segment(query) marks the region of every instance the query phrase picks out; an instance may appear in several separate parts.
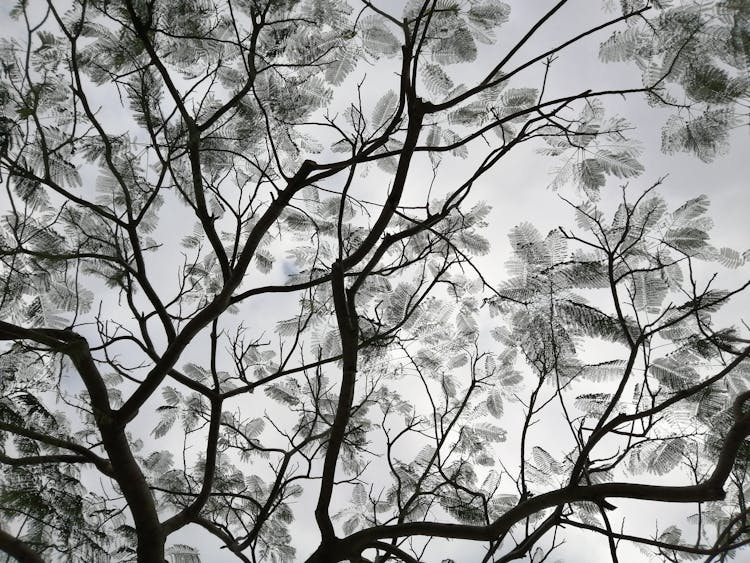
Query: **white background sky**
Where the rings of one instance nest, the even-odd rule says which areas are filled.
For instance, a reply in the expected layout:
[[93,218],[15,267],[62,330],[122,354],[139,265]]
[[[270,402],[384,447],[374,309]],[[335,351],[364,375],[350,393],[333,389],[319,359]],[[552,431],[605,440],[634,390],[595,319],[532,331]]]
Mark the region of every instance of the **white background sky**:
[[[660,128],[667,114],[649,107],[640,97],[608,99],[609,111],[627,117],[637,128],[635,135],[643,144],[644,175],[630,181],[630,193],[637,194],[661,176],[668,176],[659,191],[672,207],[705,192],[712,201],[711,215],[715,222],[712,239],[715,246],[730,246],[742,251],[750,247],[750,231],[746,219],[750,206],[750,192],[747,181],[750,152],[750,131],[746,127],[733,132],[731,151],[708,165],[689,155],[665,156],[660,152]],[[573,225],[573,212],[548,187],[555,162],[534,152],[538,145],[529,144],[516,149],[477,184],[471,197],[488,201],[493,206],[488,233],[494,251],[479,262],[491,280],[502,281],[508,252],[507,231],[522,220],[532,222],[543,233],[560,225]],[[629,87],[641,84],[637,70],[625,64],[603,65],[597,61],[598,46],[608,35],[604,33],[564,52],[552,67],[549,85],[551,95],[570,93],[598,86]],[[512,1],[511,19],[500,32],[498,44],[482,50],[476,62],[453,70],[455,77],[467,80],[479,77],[528,29],[528,25],[554,3],[547,0]],[[607,16],[599,10],[600,1],[578,0],[570,3],[514,60],[519,61]],[[395,61],[382,59],[374,67],[364,66],[335,94],[337,102],[349,100],[355,93],[354,85],[367,72],[364,91],[373,104],[388,87],[397,88]],[[598,563],[608,558],[605,542],[570,532],[568,545],[556,556],[567,563]],[[205,563],[237,560],[203,533],[189,526],[171,537],[175,543],[188,543],[200,548]],[[448,189],[464,180],[469,171],[468,163],[449,159],[441,165],[438,189]],[[431,563],[451,556],[459,563],[476,561],[480,552],[455,542],[427,560]],[[317,532],[303,527],[313,522],[305,517],[304,524],[294,528],[294,541],[301,559],[317,543]],[[424,159],[411,170],[408,188],[420,195],[431,176]],[[2,0],[0,10],[0,34],[15,35],[19,30],[17,23],[8,19],[7,14],[13,2]],[[358,191],[383,197],[385,191],[376,176],[357,187]],[[652,514],[690,513],[694,507],[668,508],[641,505],[639,509]],[[602,192],[602,205],[620,197],[619,182],[613,180]],[[532,73],[518,78],[512,85],[538,87],[538,74]],[[254,304],[259,317],[279,306],[270,300]],[[739,272],[723,275],[727,285],[750,274],[747,267]],[[627,550],[622,560],[635,563],[646,558],[640,552]],[[731,311],[748,319],[746,298]],[[396,0],[378,3],[396,14],[402,2]],[[149,432],[151,420],[139,420],[133,431]],[[305,496],[300,502],[300,514],[312,506],[313,498]],[[572,190],[565,195],[577,201],[580,197]]]

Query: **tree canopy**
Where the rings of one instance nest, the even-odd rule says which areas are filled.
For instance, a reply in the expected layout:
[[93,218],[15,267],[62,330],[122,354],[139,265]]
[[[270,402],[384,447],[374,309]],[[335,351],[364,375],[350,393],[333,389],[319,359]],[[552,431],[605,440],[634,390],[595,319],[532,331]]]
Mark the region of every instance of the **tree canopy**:
[[[615,563],[631,543],[659,561],[720,560],[750,543],[746,494],[750,486],[750,330],[732,305],[749,284],[750,253],[710,241],[709,194],[675,204],[658,193],[665,180],[645,175],[637,128],[611,110],[612,101],[646,99],[662,128],[662,151],[711,162],[729,149],[734,129],[747,128],[750,85],[750,4],[742,0],[694,1],[546,2],[537,6],[493,0],[18,0],[11,10],[15,30],[0,40],[0,453],[0,550],[18,561],[165,561],[165,557],[230,556],[243,562],[438,562],[448,539],[458,541],[472,561],[553,560],[566,538],[603,537]],[[489,225],[492,209],[529,186],[487,188],[512,155],[531,144],[538,165],[555,171],[550,185],[571,208],[561,227],[544,234],[526,216],[509,232],[510,256],[500,256]],[[555,82],[557,64],[581,46],[597,48],[603,69],[621,65],[599,84],[583,83],[572,73]],[[634,510],[658,512],[657,503],[683,504],[682,518],[633,519]],[[719,287],[714,271],[735,270],[733,286]]]

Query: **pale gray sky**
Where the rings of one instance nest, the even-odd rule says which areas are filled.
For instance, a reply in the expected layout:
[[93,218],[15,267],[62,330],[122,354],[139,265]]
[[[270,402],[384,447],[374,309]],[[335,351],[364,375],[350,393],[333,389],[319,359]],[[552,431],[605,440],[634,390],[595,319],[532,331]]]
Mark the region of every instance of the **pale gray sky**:
[[[731,246],[743,251],[750,247],[750,235],[745,216],[750,208],[750,191],[747,184],[750,135],[746,127],[733,132],[731,151],[708,165],[689,155],[665,156],[660,152],[660,129],[667,112],[649,107],[641,97],[607,99],[606,108],[625,117],[638,128],[634,134],[643,144],[644,175],[630,181],[630,193],[636,194],[660,177],[668,175],[659,191],[672,207],[706,192],[712,200],[711,216],[716,220],[712,238],[715,246]],[[487,235],[493,246],[491,254],[477,261],[489,279],[499,283],[505,276],[504,263],[509,253],[508,230],[523,220],[535,224],[543,234],[559,225],[571,225],[574,217],[569,207],[549,187],[555,162],[534,152],[541,144],[519,146],[475,186],[471,200],[486,200],[493,206]],[[608,36],[605,32],[561,53],[550,73],[549,94],[575,92],[598,86],[614,87],[640,85],[639,75],[630,65],[598,63],[598,44]],[[457,82],[471,82],[482,75],[553,1],[513,1],[510,21],[499,34],[499,42],[491,47],[483,46],[475,63],[452,69]],[[606,17],[599,9],[600,2],[574,0],[513,60],[518,61]],[[383,58],[371,65],[363,64],[335,94],[336,103],[343,103],[355,94],[355,85],[366,73],[365,104],[374,104],[385,90],[397,87],[394,62]],[[648,536],[657,520],[661,528],[694,512],[694,506],[657,506],[622,502],[616,518],[624,515]],[[609,557],[605,540],[569,531],[568,542],[556,556],[566,563],[600,563]],[[293,527],[293,540],[301,560],[318,544],[311,511],[317,492],[313,484],[298,501],[297,522]],[[237,561],[211,537],[192,525],[171,536],[170,543],[186,543],[200,548],[204,563]],[[463,181],[471,170],[471,162],[481,158],[482,142],[477,142],[468,161],[446,159],[440,167],[434,195],[446,192]],[[477,562],[484,548],[464,542],[438,542],[425,561],[435,563],[449,556],[459,563]],[[276,299],[254,300],[251,315],[264,321],[284,319],[295,306]],[[409,177],[408,196],[421,203],[431,175],[427,157],[416,160]],[[353,188],[371,199],[384,196],[388,179],[376,171]],[[103,95],[100,101],[106,120],[113,128],[130,126],[116,109],[116,101]],[[174,267],[181,261],[178,255],[154,261],[165,287],[175,283]],[[531,443],[550,444],[559,439],[554,423],[534,426]],[[170,230],[190,224],[185,207],[162,218],[162,228]],[[603,207],[620,198],[619,182],[613,180],[601,193]],[[6,16],[10,2],[4,3],[0,15],[1,34],[14,34],[19,27]],[[148,446],[181,450],[181,437],[171,434],[157,444],[147,439]],[[518,76],[513,86],[539,86],[539,69]],[[733,284],[749,275],[747,266],[738,272],[722,273],[720,286]],[[142,415],[131,428],[134,434],[147,436],[154,421]],[[648,559],[640,551],[623,546],[623,561],[637,563]],[[511,434],[521,410],[511,408],[504,423]],[[396,13],[402,1],[390,0],[376,3]],[[747,311],[750,299],[743,297],[733,311]],[[257,394],[250,400],[252,409],[265,407]],[[114,317],[120,308],[113,300],[105,302]],[[184,360],[199,359],[201,350],[196,347]],[[280,281],[284,274],[280,260],[273,274]],[[564,194],[577,201],[579,194],[572,188]],[[508,448],[518,441],[510,436]],[[158,393],[151,407],[159,406]]]

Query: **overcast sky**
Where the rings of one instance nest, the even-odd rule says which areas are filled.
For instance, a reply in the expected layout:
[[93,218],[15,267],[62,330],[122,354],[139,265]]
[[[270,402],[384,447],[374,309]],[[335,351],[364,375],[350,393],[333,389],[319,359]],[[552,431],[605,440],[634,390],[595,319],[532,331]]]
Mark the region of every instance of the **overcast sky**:
[[[637,194],[662,176],[668,176],[659,191],[672,207],[705,192],[712,201],[711,216],[716,220],[712,238],[715,246],[730,246],[742,251],[750,248],[750,236],[746,216],[750,206],[750,192],[747,185],[750,132],[746,127],[733,132],[731,151],[708,165],[689,155],[665,156],[660,152],[660,127],[668,114],[650,107],[639,97],[607,99],[608,109],[625,117],[637,127],[635,135],[643,144],[644,175],[630,181],[630,193]],[[572,210],[549,187],[555,162],[534,152],[540,145],[529,144],[517,148],[477,184],[470,198],[489,202],[493,206],[488,234],[493,247],[492,253],[478,261],[489,278],[499,283],[504,277],[504,263],[508,256],[507,232],[522,220],[534,223],[543,234],[556,226],[573,224]],[[637,71],[625,64],[600,65],[597,56],[599,43],[608,36],[604,33],[562,53],[550,72],[550,95],[571,93],[598,86],[625,87],[641,84]],[[453,70],[455,78],[469,83],[482,75],[552,2],[547,0],[513,1],[510,21],[499,34],[499,44],[483,48],[476,62]],[[577,0],[570,3],[515,60],[520,60],[608,16],[598,10],[599,2]],[[365,91],[373,104],[388,87],[397,88],[395,60],[380,59],[375,66],[363,65],[336,94],[336,103],[342,103],[355,94],[355,84],[366,74]],[[569,531],[569,542],[556,556],[567,563],[600,563],[608,558],[605,541]],[[191,526],[170,537],[170,542],[192,544],[201,550],[204,563],[236,561],[211,538]],[[317,545],[317,533],[312,529],[311,510],[316,492],[312,490],[299,501],[301,523],[294,528],[294,540],[300,559]],[[454,542],[435,551],[426,561],[437,563],[444,557],[452,557],[458,563],[470,563],[478,559],[483,547]],[[440,168],[437,190],[448,190],[465,180],[471,162],[481,156],[472,154],[468,163],[447,160]],[[418,200],[423,195],[431,174],[426,159],[417,160],[409,176],[409,196]],[[670,523],[673,516],[691,514],[695,506],[659,507],[651,505],[641,509]],[[12,2],[4,1],[0,10],[0,34],[14,34],[20,28],[6,16]],[[272,316],[284,305],[271,299],[254,304],[257,319]],[[613,181],[602,192],[602,206],[608,206],[621,197],[619,182]],[[376,175],[355,188],[360,193],[383,194]],[[514,86],[538,86],[538,70],[518,78]],[[623,548],[624,561],[636,563],[647,560],[639,551]],[[740,272],[721,274],[726,286],[749,274],[747,266]],[[133,433],[150,431],[151,421],[138,419]],[[161,226],[169,229],[182,224],[172,216],[164,216]],[[397,13],[400,0],[376,3]],[[732,311],[747,310],[750,300],[745,296]],[[565,195],[579,201],[580,195],[572,188]],[[538,436],[540,442],[554,441],[554,436]],[[541,425],[534,432],[552,432],[550,428]],[[280,265],[274,274],[283,279],[284,273]],[[102,107],[111,109],[106,100],[102,100]]]

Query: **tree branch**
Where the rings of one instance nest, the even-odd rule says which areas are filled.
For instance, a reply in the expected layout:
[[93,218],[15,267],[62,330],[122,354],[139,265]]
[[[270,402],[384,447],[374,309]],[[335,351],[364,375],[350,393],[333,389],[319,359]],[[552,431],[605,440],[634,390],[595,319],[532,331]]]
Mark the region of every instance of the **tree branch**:
[[44,559],[39,554],[33,550],[24,542],[0,528],[0,549],[15,559],[19,563],[44,563]]

